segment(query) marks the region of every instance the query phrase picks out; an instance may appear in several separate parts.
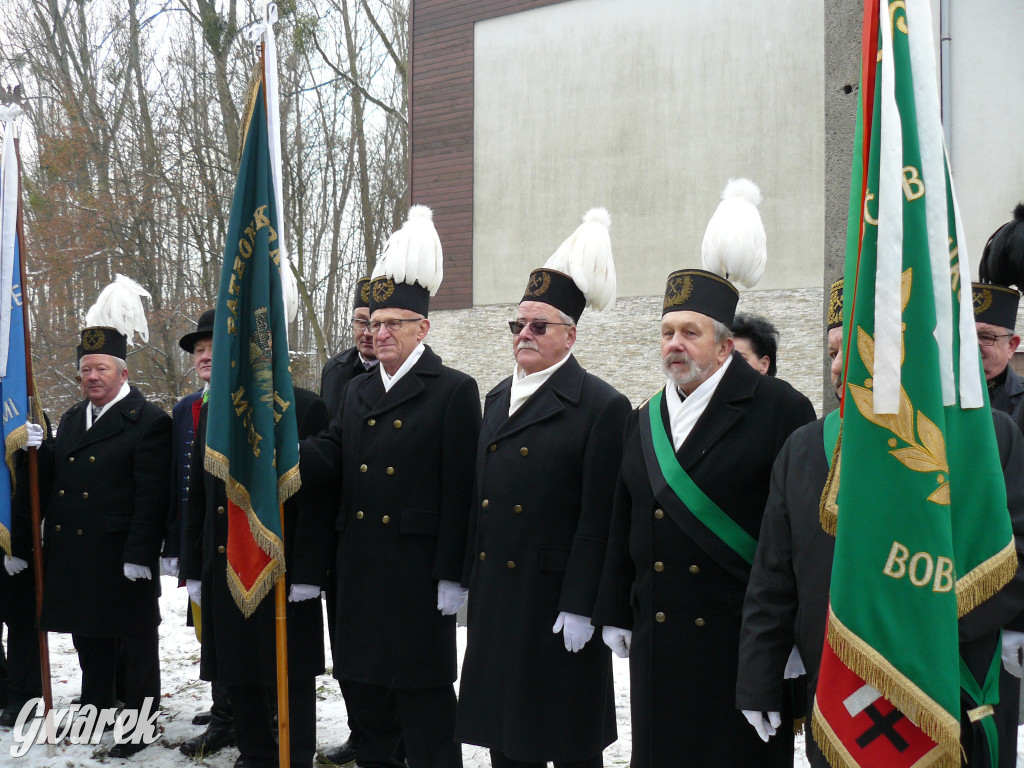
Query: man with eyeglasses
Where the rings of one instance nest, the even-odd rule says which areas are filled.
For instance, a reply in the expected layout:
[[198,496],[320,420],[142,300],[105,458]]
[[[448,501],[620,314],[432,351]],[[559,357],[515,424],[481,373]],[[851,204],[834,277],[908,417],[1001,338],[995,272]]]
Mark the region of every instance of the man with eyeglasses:
[[[357,280],[353,304],[352,325],[354,345],[337,354],[328,360],[322,371],[320,394],[326,404],[329,415],[333,418],[340,406],[344,389],[351,380],[375,370],[378,364],[370,330],[369,291],[370,277],[362,277]],[[324,756],[328,761],[337,765],[346,765],[354,762],[360,735],[349,718],[350,737],[343,743],[324,752]],[[327,622],[332,651],[334,647],[336,611],[337,604],[336,581],[331,577],[325,592]],[[341,680],[340,685],[343,698],[347,703],[346,683]]]
[[[470,376],[447,367],[423,341],[430,329],[429,300],[442,280],[441,249],[429,209],[414,205],[404,226],[391,237],[370,281],[369,310],[378,371],[351,380],[327,434],[302,441],[299,465],[304,484],[341,483],[341,502],[335,526],[340,538],[336,561],[337,597],[334,676],[345,683],[350,720],[361,735],[355,760],[361,768],[462,768],[461,749],[454,739],[456,699],[453,685],[457,670],[455,613],[466,599],[460,583],[466,545],[466,524],[473,493],[473,454],[479,432],[480,404],[477,385]],[[405,749],[405,764],[396,753],[401,743]]]
[[464,583],[469,587],[468,643],[462,671],[457,736],[461,742],[488,747],[493,768],[537,768],[552,760],[557,768],[601,768],[603,749],[616,738],[610,652],[600,641],[590,641],[594,630],[590,618],[602,567],[625,421],[631,409],[626,397],[582,367],[571,352],[577,337],[577,323],[586,305],[602,311],[614,302],[615,282],[606,210],[591,209],[580,226],[542,269],[533,270],[511,326],[514,372],[488,394],[476,456],[476,495],[471,514]]

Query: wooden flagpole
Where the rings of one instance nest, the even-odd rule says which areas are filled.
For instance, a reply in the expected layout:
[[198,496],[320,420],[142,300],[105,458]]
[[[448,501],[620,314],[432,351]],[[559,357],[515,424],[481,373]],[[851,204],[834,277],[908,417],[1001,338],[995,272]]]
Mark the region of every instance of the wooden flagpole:
[[275,618],[277,665],[278,738],[279,746],[279,768],[290,768],[290,724],[286,613],[287,599],[285,578],[283,574],[278,579],[275,586]]
[[[18,183],[18,201],[16,227],[20,247],[19,252],[20,281],[22,292],[21,308],[22,312],[25,350],[26,388],[30,405],[28,417],[31,418],[35,410],[34,380],[32,364],[29,319],[27,310],[26,255],[27,250],[24,232],[21,181],[21,169],[19,139],[15,137],[15,155],[17,159]],[[37,626],[40,622],[43,596],[43,573],[40,502],[39,495],[37,449],[31,448],[27,451],[30,501]],[[39,639],[40,671],[46,720],[48,732],[52,727],[52,691],[47,632],[41,628],[38,633]]]

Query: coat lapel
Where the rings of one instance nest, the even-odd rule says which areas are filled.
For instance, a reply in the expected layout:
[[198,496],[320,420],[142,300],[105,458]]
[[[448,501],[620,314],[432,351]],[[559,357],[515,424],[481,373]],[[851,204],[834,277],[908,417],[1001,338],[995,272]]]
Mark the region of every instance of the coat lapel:
[[99,420],[95,421],[91,429],[85,430],[85,408],[90,404],[86,401],[81,413],[76,420],[80,423],[82,432],[72,444],[72,451],[78,450],[99,441],[107,439],[121,432],[124,428],[124,419],[137,420],[141,407],[141,393],[133,387],[126,397],[112,406]]
[[746,410],[745,404],[753,398],[760,374],[754,371],[738,354],[734,353],[733,359],[707,406],[676,455],[681,466],[687,471],[722,438],[743,415]]
[[511,379],[507,392],[495,406],[504,406],[495,416],[504,417],[502,424],[497,427],[493,439],[505,438],[537,423],[551,418],[565,410],[565,402],[576,404],[580,399],[585,372],[573,356],[545,382],[511,417],[507,417],[511,393]]
[[365,416],[370,417],[389,411],[418,396],[425,387],[422,377],[439,376],[441,369],[441,360],[429,347],[425,347],[422,357],[392,388],[389,392],[385,392],[380,372],[372,372],[368,378],[373,379],[362,386],[359,393],[363,406],[366,411]]

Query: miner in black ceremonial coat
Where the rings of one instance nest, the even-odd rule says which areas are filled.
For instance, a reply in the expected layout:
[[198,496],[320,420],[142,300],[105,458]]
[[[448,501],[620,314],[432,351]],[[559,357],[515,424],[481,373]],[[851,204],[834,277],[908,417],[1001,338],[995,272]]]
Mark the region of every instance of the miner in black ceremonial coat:
[[[616,738],[610,652],[599,640],[590,642],[594,629],[590,619],[604,557],[625,421],[631,409],[626,397],[582,368],[571,352],[585,304],[604,310],[614,299],[615,286],[606,210],[595,208],[543,268],[533,271],[511,327],[515,367],[512,375],[488,394],[476,457],[476,490],[471,519],[465,583],[469,588],[468,644],[462,670],[457,735],[460,741],[489,747],[494,768],[531,768],[548,765],[601,768],[602,750]],[[566,273],[581,264],[583,252],[600,254],[579,284]]]
[[[630,660],[633,768],[658,768],[671,765],[724,765],[756,768],[792,764],[792,727],[764,744],[734,705],[741,606],[768,490],[771,465],[791,431],[815,418],[810,401],[783,381],[757,373],[733,351],[730,327],[739,295],[731,283],[714,273],[685,269],[668,277],[661,327],[662,360],[667,386],[629,416],[604,570],[592,622],[604,625],[603,637],[613,650]],[[749,286],[760,273],[760,269],[732,262],[722,268]]]
[[[393,235],[371,281],[370,311],[379,371],[351,380],[328,435],[302,441],[299,466],[304,483],[340,483],[342,498],[336,524],[340,539],[336,562],[338,594],[334,676],[346,683],[350,719],[362,735],[356,762],[363,768],[390,768],[403,765],[394,754],[401,740],[409,768],[462,766],[460,747],[454,742],[456,657],[455,613],[466,598],[460,582],[466,545],[466,522],[472,500],[473,459],[480,423],[479,393],[473,378],[443,365],[439,356],[422,343],[431,325],[427,317],[430,295],[441,282],[441,251],[429,209],[414,205],[403,228]],[[393,275],[401,264],[404,282]]]
[[[369,292],[369,277],[357,279],[351,324],[355,345],[340,352],[329,359],[322,369],[320,394],[327,406],[329,418],[333,418],[340,407],[345,386],[353,379],[376,370],[378,363],[373,345],[373,336],[370,331]],[[349,724],[350,734],[348,739],[338,746],[325,750],[324,755],[328,761],[342,766],[355,760],[359,734],[350,719]],[[333,652],[337,601],[336,584],[332,568],[325,591],[328,628]],[[342,696],[347,701],[346,682],[340,681]],[[335,494],[332,498],[332,509],[336,510],[339,497]],[[337,538],[332,529],[334,550],[337,545]]]
[[[246,619],[228,586],[227,542],[228,538],[227,496],[224,482],[203,470],[205,458],[207,407],[202,408],[191,464],[196,470],[191,481],[180,569],[195,596],[194,580],[202,580],[198,594],[202,618],[201,678],[226,687],[234,716],[234,727],[239,749],[247,768],[273,768],[279,759],[271,713],[276,710],[274,694],[277,667],[274,600],[266,597]],[[316,746],[315,709],[315,676],[324,672],[323,618],[320,591],[325,584],[331,556],[330,533],[333,521],[320,488],[305,487],[283,504],[283,537],[288,598],[286,615],[287,631],[291,765],[311,766]],[[311,391],[295,388],[295,407],[299,439],[325,430],[328,421],[325,403]]]
[[[79,372],[87,398],[63,413],[54,442],[42,445],[39,454],[40,477],[53,483],[44,526],[44,592],[40,628],[49,632],[71,632],[83,672],[81,702],[102,708],[114,705],[113,694],[119,643],[125,666],[125,708],[141,710],[147,697],[152,697],[155,710],[160,696],[158,637],[159,558],[169,503],[169,468],[171,461],[171,418],[127,382],[126,336],[111,327],[91,327],[83,330]],[[110,755],[126,758],[146,744],[116,744]]]

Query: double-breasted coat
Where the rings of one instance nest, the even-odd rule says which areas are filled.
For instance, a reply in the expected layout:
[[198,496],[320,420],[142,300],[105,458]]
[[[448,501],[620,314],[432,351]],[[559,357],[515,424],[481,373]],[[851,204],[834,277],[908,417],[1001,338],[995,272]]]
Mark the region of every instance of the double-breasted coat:
[[[593,623],[632,629],[630,656],[633,768],[656,768],[685,761],[693,765],[765,766],[792,763],[792,745],[777,737],[766,746],[734,705],[741,612],[749,567],[696,521],[687,509],[663,503],[655,495],[645,462],[641,433],[641,410],[650,406],[646,403],[629,417],[606,557]],[[758,374],[736,354],[702,414],[675,456],[697,486],[752,537],[757,538],[768,492],[771,467],[786,438],[794,429],[815,419],[811,402],[785,382]],[[662,397],[663,421],[670,440],[668,411]]]
[[329,418],[333,418],[340,407],[344,390],[349,381],[367,372],[359,356],[357,348],[353,346],[340,352],[329,359],[323,367],[321,377],[320,394],[327,406]]
[[[251,684],[274,685],[276,681],[275,609],[273,595],[264,599],[249,618],[245,618],[231,594],[227,582],[227,545],[228,533],[227,496],[224,482],[204,470],[207,412],[204,405],[194,443],[193,468],[181,561],[182,578],[202,580],[202,646],[200,678],[229,686]],[[284,504],[283,525],[286,588],[294,584],[324,586],[330,558],[331,513],[319,497],[320,489],[304,486]],[[311,678],[324,671],[322,602],[317,598],[288,603],[286,610],[289,675],[294,679]],[[325,429],[328,423],[326,406],[318,396],[306,390],[294,388],[299,439]]]
[[[134,386],[126,397],[114,404],[87,431],[85,420],[89,400],[80,401],[63,414],[55,440],[39,448],[40,475],[53,482],[44,525],[44,560],[46,577],[40,626],[45,630],[100,637],[130,634],[159,624],[159,557],[170,499],[171,419],[163,410],[147,401]],[[123,565],[128,563],[150,567],[153,578],[131,581],[124,576]]]
[[335,563],[338,585],[334,677],[395,688],[432,688],[452,683],[456,677],[455,616],[442,616],[436,607],[438,580],[460,581],[465,552],[467,519],[473,493],[473,457],[480,425],[479,391],[473,378],[445,366],[428,346],[414,366],[386,393],[379,371],[350,381],[340,412],[332,419],[329,435],[301,441],[300,468],[304,482],[341,484],[342,499],[336,522],[340,542]]
[[172,408],[171,502],[162,557],[180,557],[183,522],[187,513],[193,444],[195,435],[194,418],[194,410],[198,405],[204,390],[198,390],[182,397]]
[[456,737],[462,742],[491,747],[513,759],[532,762],[581,760],[597,755],[616,738],[610,652],[600,640],[600,631],[579,653],[570,653],[552,627],[561,611],[590,617],[599,583],[626,418],[631,409],[626,397],[582,368],[572,356],[509,418],[511,377],[488,393],[476,456],[476,491],[470,522],[465,582],[469,588],[468,644],[462,670]]
[[1024,380],[1017,374],[1011,365],[1007,365],[1004,381],[989,387],[989,395],[992,408],[997,409],[1009,414],[1018,427],[1024,431]]

